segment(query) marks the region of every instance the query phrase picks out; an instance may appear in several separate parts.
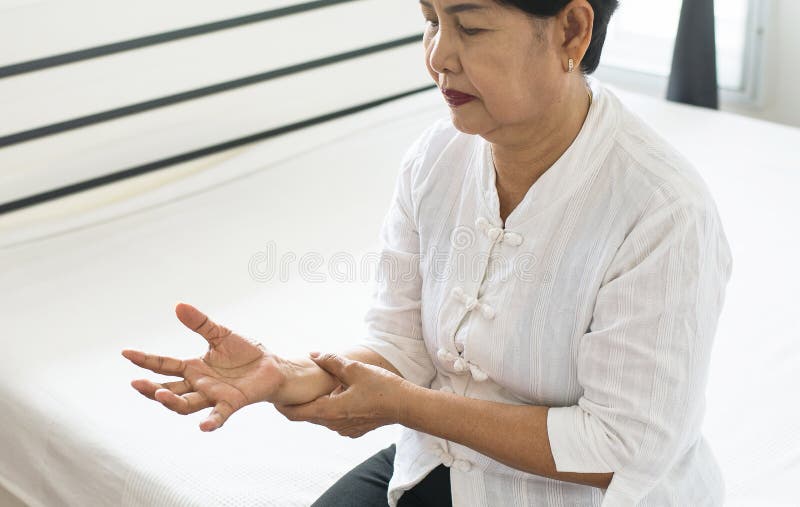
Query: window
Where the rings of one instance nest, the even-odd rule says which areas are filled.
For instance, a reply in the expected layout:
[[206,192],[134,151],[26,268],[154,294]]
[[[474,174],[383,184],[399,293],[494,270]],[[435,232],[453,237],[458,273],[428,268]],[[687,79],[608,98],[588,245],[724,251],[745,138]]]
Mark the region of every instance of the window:
[[[670,72],[673,48],[679,20],[682,0],[622,0],[609,26],[602,62],[604,67],[660,78],[665,82]],[[725,91],[751,96],[755,94],[754,86],[758,67],[758,50],[762,30],[763,8],[761,0],[716,0],[715,5],[717,53],[717,68],[720,87]]]

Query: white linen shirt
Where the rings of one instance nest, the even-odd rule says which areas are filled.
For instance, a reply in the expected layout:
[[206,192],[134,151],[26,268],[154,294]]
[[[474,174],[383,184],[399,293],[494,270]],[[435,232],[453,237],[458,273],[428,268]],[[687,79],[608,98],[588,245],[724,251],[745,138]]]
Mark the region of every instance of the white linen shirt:
[[[518,471],[461,444],[404,427],[396,443],[394,470],[387,494],[390,507],[441,462],[450,467],[453,506],[720,506],[725,498],[721,470],[701,430],[712,344],[732,266],[730,249],[711,193],[697,170],[592,76],[587,79],[595,97],[580,133],[564,154],[532,186],[504,223],[501,219],[490,144],[481,137],[456,131],[449,116],[438,119],[419,136],[403,157],[391,205],[380,230],[381,260],[371,306],[365,316],[367,332],[360,344],[386,357],[410,383],[474,398],[505,403],[548,406],[547,430],[557,472],[615,473],[607,490]],[[460,354],[454,337],[458,331],[465,350]]]

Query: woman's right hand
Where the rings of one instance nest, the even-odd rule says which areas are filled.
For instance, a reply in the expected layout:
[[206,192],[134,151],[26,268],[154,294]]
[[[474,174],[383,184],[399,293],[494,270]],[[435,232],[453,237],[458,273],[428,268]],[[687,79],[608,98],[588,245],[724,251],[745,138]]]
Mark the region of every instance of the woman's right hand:
[[121,354],[135,364],[159,374],[182,377],[182,380],[160,384],[146,379],[138,379],[131,382],[132,386],[143,395],[160,403],[179,414],[190,414],[209,407],[214,407],[209,416],[199,424],[202,431],[212,431],[222,426],[233,413],[247,405],[263,401],[275,401],[280,388],[286,380],[282,359],[268,351],[264,346],[247,339],[216,323],[203,313],[189,304],[179,303],[175,309],[176,315],[183,324],[203,337],[210,347],[202,357],[183,359],[154,355],[131,349],[124,349]]

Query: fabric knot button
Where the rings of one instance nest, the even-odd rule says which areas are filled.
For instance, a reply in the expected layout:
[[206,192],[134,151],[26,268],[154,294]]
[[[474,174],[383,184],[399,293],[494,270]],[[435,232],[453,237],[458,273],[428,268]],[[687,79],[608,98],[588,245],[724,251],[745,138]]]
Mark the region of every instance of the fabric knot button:
[[440,455],[440,458],[445,466],[450,467],[454,463],[454,459],[452,455],[446,452],[442,451]]
[[[439,348],[436,355],[441,362],[453,362],[453,370],[460,373],[469,371],[475,380],[480,382],[488,379],[488,375],[476,365],[465,358],[454,354],[444,348]],[[441,390],[445,390],[444,386]]]
[[454,362],[453,367],[455,371],[460,372],[464,372],[468,370],[469,366],[468,361],[463,358],[460,357],[454,360]]
[[468,362],[468,367],[473,378],[478,382],[482,382],[488,380],[488,375],[479,367],[473,363]]
[[495,310],[490,306],[486,304],[481,304],[480,310],[484,317],[490,320],[494,318],[495,314]]
[[432,448],[433,451],[442,461],[445,466],[451,466],[455,460],[451,454],[447,452],[441,447],[437,445]]
[[464,299],[464,303],[467,309],[470,310],[474,309],[478,303],[478,301],[475,297],[469,296]]
[[501,229],[497,227],[490,227],[492,228],[488,229],[487,233],[490,239],[494,241],[495,240],[503,233],[502,229]]
[[457,298],[461,298],[463,295],[463,289],[460,287],[453,287],[451,290],[451,295]]
[[464,472],[469,472],[472,468],[472,463],[466,460],[460,459],[454,459],[452,466],[458,470]]
[[504,234],[503,241],[508,244],[512,246],[517,246],[521,244],[523,239],[521,235],[517,233],[511,232],[505,232]]
[[485,230],[490,225],[488,220],[484,217],[480,217],[475,221],[475,225],[478,229],[482,230]]

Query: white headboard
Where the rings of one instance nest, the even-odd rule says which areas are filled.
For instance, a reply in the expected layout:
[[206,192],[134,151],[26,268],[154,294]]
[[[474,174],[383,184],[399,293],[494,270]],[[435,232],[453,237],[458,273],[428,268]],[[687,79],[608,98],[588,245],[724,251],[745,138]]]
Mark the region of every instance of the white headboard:
[[422,20],[416,4],[407,0],[274,0],[225,2],[198,0],[111,2],[100,0],[0,0],[0,214],[4,213],[239,146],[361,110],[434,87],[421,59]]

